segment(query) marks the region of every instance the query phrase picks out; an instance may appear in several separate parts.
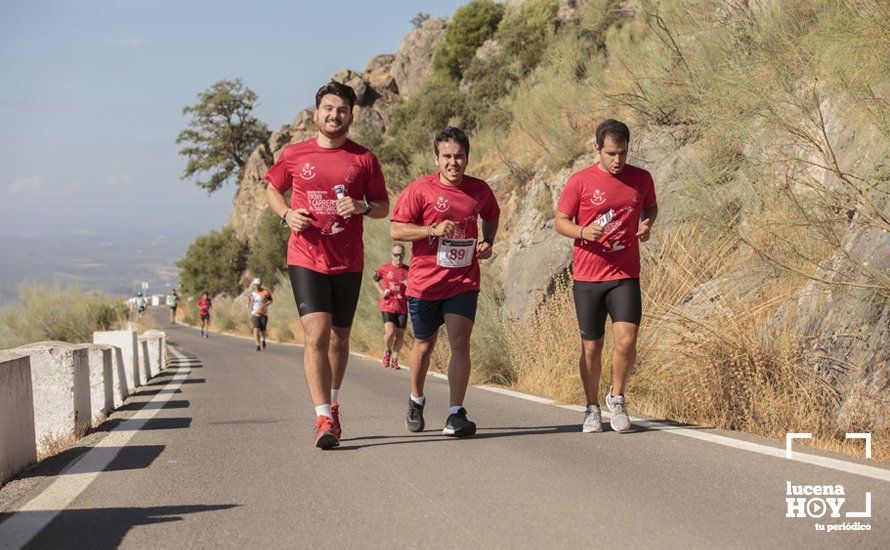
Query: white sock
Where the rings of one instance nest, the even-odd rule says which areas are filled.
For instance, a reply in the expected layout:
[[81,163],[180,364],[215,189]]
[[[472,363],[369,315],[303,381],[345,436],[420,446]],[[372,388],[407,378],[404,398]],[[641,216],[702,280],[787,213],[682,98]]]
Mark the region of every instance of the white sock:
[[462,407],[461,405],[457,405],[455,406],[451,406],[450,410],[450,414],[457,414],[458,412]]
[[333,403],[337,403],[338,401],[338,397],[339,389],[332,389],[331,392],[331,402]]
[[425,401],[425,396],[415,397],[412,393],[409,398],[415,403],[419,405],[424,405]]
[[315,407],[316,415],[319,416],[325,416],[333,420],[332,412],[330,404],[324,404]]

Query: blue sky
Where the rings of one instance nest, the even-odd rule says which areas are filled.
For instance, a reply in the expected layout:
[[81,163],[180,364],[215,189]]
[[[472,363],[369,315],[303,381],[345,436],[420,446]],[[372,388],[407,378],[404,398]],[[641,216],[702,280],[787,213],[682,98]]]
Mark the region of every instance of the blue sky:
[[[410,20],[418,11],[448,18],[463,0],[301,2],[199,2],[73,0],[52,2],[2,2],[0,15],[0,237],[26,236],[40,240],[55,240],[70,235],[144,234],[148,237],[171,232],[188,244],[196,235],[220,226],[227,216],[234,188],[232,184],[211,196],[179,178],[185,160],[177,154],[176,136],[186,123],[181,107],[194,103],[196,94],[220,79],[241,78],[261,98],[257,115],[273,129],[290,122],[299,109],[311,103],[315,89],[341,67],[363,69],[371,55],[395,52],[411,27]],[[161,209],[168,214],[162,224],[152,215]]]

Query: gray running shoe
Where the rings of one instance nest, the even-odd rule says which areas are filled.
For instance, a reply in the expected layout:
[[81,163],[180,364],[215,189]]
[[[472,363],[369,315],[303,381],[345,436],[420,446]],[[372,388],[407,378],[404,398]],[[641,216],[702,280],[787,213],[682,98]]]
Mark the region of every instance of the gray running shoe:
[[617,432],[626,432],[631,426],[630,420],[626,410],[626,405],[624,395],[612,396],[612,388],[611,386],[605,397],[606,404],[611,413],[611,418],[610,423],[613,430]]
[[589,405],[585,411],[584,416],[584,421],[582,427],[582,432],[588,433],[595,432],[602,432],[601,413],[601,408],[597,405]]

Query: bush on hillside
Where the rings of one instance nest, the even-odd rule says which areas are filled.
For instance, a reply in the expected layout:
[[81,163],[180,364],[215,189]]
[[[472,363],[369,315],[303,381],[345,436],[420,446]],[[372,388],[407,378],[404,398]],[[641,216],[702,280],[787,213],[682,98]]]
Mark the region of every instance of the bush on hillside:
[[493,35],[501,20],[505,9],[503,5],[489,0],[474,0],[468,4],[457,9],[446,29],[445,40],[435,54],[433,60],[434,72],[441,77],[445,77],[460,81],[464,72],[474,57],[477,49],[489,38]]
[[120,328],[126,320],[127,306],[122,300],[116,300],[104,293],[95,291],[85,292],[75,287],[45,286],[35,283],[22,283],[17,290],[21,305],[11,305],[0,308],[0,348],[9,348],[28,343],[45,340],[55,340],[76,343],[92,342],[92,332]]
[[237,237],[233,228],[227,227],[220,232],[212,231],[208,234],[197,237],[189,247],[184,257],[175,264],[180,268],[179,277],[181,290],[188,296],[197,296],[206,291],[212,296],[220,294],[236,295],[240,293],[240,278],[246,267],[247,245]]
[[254,239],[250,244],[247,259],[247,268],[252,277],[258,277],[265,281],[274,281],[279,273],[286,273],[287,269],[286,255],[290,229],[281,225],[280,220],[270,208],[266,208],[260,217]]

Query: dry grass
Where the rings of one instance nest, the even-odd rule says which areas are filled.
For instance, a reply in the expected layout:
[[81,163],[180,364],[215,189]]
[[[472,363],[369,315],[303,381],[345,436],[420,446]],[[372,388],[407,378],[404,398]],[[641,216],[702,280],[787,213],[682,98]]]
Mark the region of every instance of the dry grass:
[[[839,396],[831,373],[817,373],[807,368],[797,342],[786,332],[776,337],[765,337],[764,330],[779,307],[789,302],[798,280],[788,278],[745,280],[754,256],[736,251],[736,243],[726,237],[713,238],[696,226],[680,225],[646,248],[658,252],[644,257],[644,318],[641,325],[638,362],[631,376],[627,394],[633,410],[655,417],[754,433],[780,439],[790,431],[812,432],[815,446],[861,455],[861,445],[844,441],[843,430],[835,420]],[[570,281],[561,281],[547,301],[525,325],[512,327],[507,339],[517,389],[571,403],[585,404],[578,373],[579,339]],[[611,380],[611,338],[608,326],[600,393],[606,392]],[[879,433],[874,442],[874,457],[886,460],[887,452]]]

